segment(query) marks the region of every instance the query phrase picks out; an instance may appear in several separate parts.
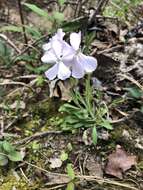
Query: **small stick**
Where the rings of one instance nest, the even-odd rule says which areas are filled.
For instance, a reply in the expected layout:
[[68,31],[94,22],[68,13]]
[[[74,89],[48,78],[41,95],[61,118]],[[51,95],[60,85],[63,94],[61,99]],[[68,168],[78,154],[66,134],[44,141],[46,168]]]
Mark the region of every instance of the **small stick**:
[[127,79],[128,80],[137,86],[143,91],[143,86],[137,81],[133,78],[125,74],[117,74],[120,76],[125,78],[123,79]]
[[13,63],[16,59],[18,57],[29,51],[29,49],[35,45],[37,45],[38,42],[44,39],[49,35],[47,34],[40,37],[40,38],[34,41],[30,44],[22,51],[12,59],[12,61]]
[[25,138],[21,140],[14,143],[15,145],[19,145],[23,144],[28,143],[38,138],[43,138],[49,135],[54,134],[61,134],[64,132],[60,131],[45,131],[47,132],[43,132],[35,134],[31,136]]
[[26,34],[26,32],[24,24],[24,18],[22,10],[21,1],[22,0],[18,0],[19,13],[21,21],[23,33],[23,35],[26,46],[28,46],[28,40]]
[[114,46],[112,47],[98,52],[98,54],[108,53],[117,51],[123,48],[125,46],[123,45],[116,45],[118,46]]
[[66,185],[67,184],[63,184],[61,185],[57,185],[53,187],[47,189],[49,190],[60,189]]
[[18,79],[16,80],[20,79],[33,79],[34,77],[34,79],[38,77],[38,75],[33,75],[35,74],[31,75],[27,75],[19,76],[14,79]]
[[14,50],[18,53],[22,53],[21,52],[16,46],[6,35],[2,34],[0,34],[0,38],[4,39],[13,49],[16,49]]
[[97,7],[94,12],[93,16],[91,17],[89,21],[89,25],[90,25],[96,20],[96,16],[102,12],[100,11],[104,11],[103,10],[107,4],[109,0],[99,0]]
[[34,91],[32,87],[22,82],[18,82],[14,81],[4,80],[4,82],[0,82],[0,86],[9,85],[21,85],[31,89],[33,91]]
[[21,167],[20,166],[20,170],[22,174],[22,175],[24,178],[26,182],[30,183],[30,181],[27,177],[23,171]]
[[[130,184],[120,182],[116,181],[103,178],[98,176],[94,176],[80,175],[76,175],[75,178],[80,179],[84,179],[88,181],[96,181],[98,183],[104,183],[118,186],[127,188],[131,190],[131,189],[134,190],[139,190],[136,187],[130,186]],[[63,174],[51,172],[47,171],[47,170],[37,166],[26,161],[23,163],[25,163],[42,171],[52,176],[52,175],[57,176],[65,177],[69,178],[70,177],[66,174]],[[70,179],[69,180],[70,182]]]

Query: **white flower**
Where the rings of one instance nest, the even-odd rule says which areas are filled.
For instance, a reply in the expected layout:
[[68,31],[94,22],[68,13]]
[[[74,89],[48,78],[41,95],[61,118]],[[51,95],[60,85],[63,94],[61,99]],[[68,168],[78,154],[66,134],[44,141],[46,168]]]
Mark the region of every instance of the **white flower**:
[[94,57],[90,56],[87,56],[82,53],[79,48],[80,48],[81,38],[81,32],[77,33],[71,33],[70,38],[70,43],[73,49],[74,53],[75,54],[71,63],[72,75],[75,78],[82,78],[86,72],[88,72],[86,73],[92,72],[96,69],[97,65],[97,61]]
[[49,40],[50,42],[43,45],[43,47],[42,47],[44,51],[49,51],[51,48],[51,39],[56,40],[58,40],[62,42],[63,38],[65,34],[62,30],[63,29],[58,29],[56,34]]
[[80,50],[81,36],[81,32],[77,33],[72,33],[70,36],[70,42],[71,46],[63,40],[63,38],[65,34],[62,30],[63,29],[58,29],[57,33],[50,39],[48,43],[43,45],[44,54],[42,58],[41,57],[42,62],[54,64],[54,66],[49,69],[49,70],[45,72],[46,77],[50,80],[52,80],[57,77],[62,80],[64,80],[68,78],[72,75],[72,77],[77,78],[81,78],[83,77],[85,73],[93,72],[96,69],[97,65],[97,60],[93,57],[84,55]]
[[71,61],[72,58],[71,53],[71,49],[70,45],[69,45],[63,40],[64,34],[62,31],[62,29],[59,29],[57,33],[51,38],[49,43],[45,44],[43,48],[45,52],[41,60],[46,63],[50,63],[55,64],[54,66],[49,69],[49,70],[45,72],[46,77],[50,80],[52,80],[57,77],[62,80],[64,80],[70,77],[71,76],[71,72],[69,67],[67,66],[69,61]]

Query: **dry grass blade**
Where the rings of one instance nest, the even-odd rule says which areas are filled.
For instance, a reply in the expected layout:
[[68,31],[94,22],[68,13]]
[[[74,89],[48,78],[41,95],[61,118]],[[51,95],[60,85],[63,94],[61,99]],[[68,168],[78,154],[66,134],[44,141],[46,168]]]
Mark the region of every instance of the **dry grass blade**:
[[33,91],[35,90],[30,86],[29,85],[22,82],[18,82],[14,81],[10,80],[12,81],[6,79],[4,80],[2,81],[4,82],[0,82],[0,86],[9,85],[21,85],[31,89]]
[[[137,86],[143,91],[143,87],[138,81],[131,77],[125,74],[120,74],[122,73],[118,74],[119,76],[123,77],[123,78],[128,80]],[[123,79],[122,78],[122,80],[123,80]]]
[[[131,190],[139,190],[138,188],[134,187],[129,184],[117,181],[115,181],[107,179],[101,178],[99,176],[95,176],[79,175],[74,176],[78,179],[84,179],[88,181],[93,181],[91,182],[95,181],[100,184],[103,183],[114,185],[127,188]],[[24,162],[24,163],[29,165],[40,170],[41,171],[45,172],[46,173],[50,176],[51,175],[61,176],[62,178],[62,176],[65,177],[70,177],[66,174],[62,174],[58,173],[50,172],[42,168],[30,163],[26,162]],[[70,182],[70,179],[69,180]]]

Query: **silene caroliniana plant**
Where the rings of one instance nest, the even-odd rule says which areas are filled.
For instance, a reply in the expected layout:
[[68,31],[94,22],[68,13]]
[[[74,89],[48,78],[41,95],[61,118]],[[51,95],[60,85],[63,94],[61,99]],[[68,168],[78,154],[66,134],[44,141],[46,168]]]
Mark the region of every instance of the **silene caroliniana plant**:
[[[64,39],[65,34],[62,29],[58,29],[57,33],[49,40],[49,42],[43,45],[44,54],[41,59],[43,63],[47,63],[52,65],[52,67],[48,69],[45,73],[46,77],[50,80],[57,78],[63,80],[65,80],[71,77],[78,79],[83,78],[86,73],[90,73],[94,71],[97,67],[97,61],[94,57],[85,55],[81,51],[80,47],[81,41],[81,32],[77,33],[70,33],[70,45]],[[72,131],[79,128],[87,128],[92,127],[92,133],[93,143],[96,144],[97,142],[97,127],[101,126],[108,129],[112,129],[110,122],[105,118],[108,114],[108,110],[106,105],[102,103],[97,109],[94,102],[94,97],[92,88],[90,84],[90,76],[88,75],[86,82],[84,95],[82,95],[76,91],[72,92],[74,105],[69,103],[66,103],[60,107],[59,111],[64,113],[64,118],[58,119],[57,123],[61,126],[63,130],[70,130]]]

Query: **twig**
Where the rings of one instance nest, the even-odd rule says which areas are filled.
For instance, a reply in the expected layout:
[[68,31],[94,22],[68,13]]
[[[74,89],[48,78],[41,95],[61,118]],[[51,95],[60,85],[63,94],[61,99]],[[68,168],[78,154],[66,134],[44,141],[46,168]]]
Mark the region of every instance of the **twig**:
[[16,59],[16,58],[22,55],[28,51],[29,51],[30,48],[36,45],[37,45],[38,42],[44,39],[49,35],[47,34],[42,36],[41,37],[30,44],[22,51],[17,55],[15,55],[17,56],[13,58],[12,61],[13,63]]
[[[128,80],[137,86],[143,91],[143,86],[137,81],[133,78],[127,75],[123,74],[119,73],[121,74],[117,74],[122,77],[123,77],[123,78]],[[122,78],[122,80],[123,80],[123,79]]]
[[47,132],[43,132],[35,134],[31,136],[25,138],[21,140],[14,143],[15,145],[19,145],[31,142],[32,141],[39,138],[43,138],[49,135],[56,134],[56,135],[64,133],[61,131],[45,131]]
[[97,53],[100,54],[107,53],[117,51],[123,48],[125,46],[123,45],[116,45],[118,46],[114,46],[110,48],[100,51]]
[[60,184],[62,185],[57,185],[53,187],[47,189],[50,190],[59,189],[63,188],[66,184]]
[[97,49],[95,49],[92,53],[91,51],[91,56],[93,56],[97,53],[100,54],[113,52],[116,51],[118,51],[124,47],[124,45],[116,45],[118,46],[114,46],[110,48],[102,50],[103,51],[99,51],[97,52]]
[[110,122],[111,124],[115,124],[123,122],[127,120],[129,118],[127,117],[123,117],[123,118],[116,120],[111,120]]
[[26,182],[30,183],[30,181],[27,177],[23,171],[21,167],[20,166],[20,170],[22,174],[22,175],[24,178]]
[[23,79],[30,79],[37,78],[39,76],[37,75],[31,74],[33,75],[27,75],[19,76],[15,78],[16,80]]
[[6,130],[10,127],[16,122],[18,118],[14,118],[9,124],[5,126],[5,130]]
[[4,39],[13,49],[16,49],[14,50],[18,53],[22,53],[21,52],[18,48],[17,46],[16,48],[16,46],[6,35],[2,34],[0,34],[0,38]]
[[96,19],[97,14],[98,14],[102,13],[100,12],[103,11],[104,8],[107,4],[109,0],[99,0],[99,2],[96,9],[95,10],[93,15],[90,19],[89,21],[89,25],[91,25]]
[[[107,179],[97,176],[93,176],[81,175],[75,175],[75,178],[80,179],[84,179],[88,181],[96,181],[98,183],[105,183],[118,186],[127,188],[131,190],[138,190],[137,188],[132,186],[129,184],[120,182]],[[65,177],[69,178],[69,182],[70,180],[70,179],[68,175],[66,174],[62,174],[58,173],[50,172],[42,168],[28,162],[23,162],[25,163],[42,171],[52,176],[52,175],[57,176]]]
[[9,85],[21,85],[26,87],[29,88],[34,92],[33,88],[30,86],[22,82],[18,82],[14,81],[4,80],[4,82],[0,82],[0,86]]
[[28,113],[24,113],[26,114],[23,114],[20,118],[17,116],[8,124],[4,127],[5,130],[9,129],[11,126],[15,124],[18,120],[26,117],[30,115]]
[[0,121],[1,126],[0,127],[0,137],[3,137],[4,127],[4,122],[3,117]]
[[26,32],[24,24],[24,18],[22,10],[21,1],[22,0],[18,0],[19,13],[21,21],[23,33],[23,35],[26,46],[28,46],[28,40],[26,34]]

